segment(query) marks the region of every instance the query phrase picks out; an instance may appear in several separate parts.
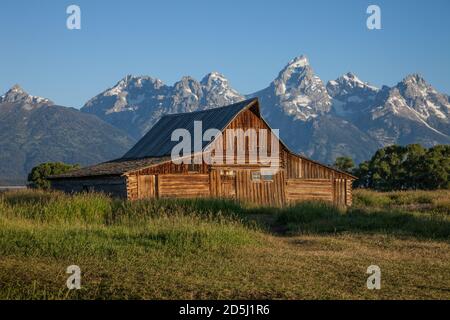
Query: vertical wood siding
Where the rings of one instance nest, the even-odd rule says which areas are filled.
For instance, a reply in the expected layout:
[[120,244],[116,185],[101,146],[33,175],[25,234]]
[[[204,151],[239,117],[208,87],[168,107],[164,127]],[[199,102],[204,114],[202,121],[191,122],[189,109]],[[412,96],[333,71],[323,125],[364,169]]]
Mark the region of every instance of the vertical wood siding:
[[345,179],[336,179],[334,180],[333,189],[333,193],[334,203],[338,206],[345,206],[347,201],[347,184]]
[[[273,181],[267,181],[261,180],[257,181],[253,181],[251,176],[253,171],[258,171],[261,169],[231,168],[227,169],[223,168],[213,168],[210,173],[211,189],[211,195],[220,198],[230,198],[245,203],[257,204],[265,206],[276,206],[281,207],[284,203],[284,190],[285,186],[284,179],[284,171],[281,170],[273,176]],[[220,174],[219,173],[224,170],[234,171],[235,173],[234,179]],[[230,192],[230,188],[235,191]]]
[[[267,136],[264,147],[267,151],[267,155],[270,156],[272,151],[272,140],[277,138],[271,134],[271,129],[255,112],[250,109],[244,111],[231,122],[222,134],[222,138],[212,143],[212,150],[218,149],[222,144],[223,165],[234,165],[251,164],[251,159],[255,159],[257,162],[261,162],[258,157],[260,148],[262,149],[261,142],[259,138],[259,134],[262,129],[266,130]],[[248,135],[242,138],[244,151],[238,154],[238,148],[237,137],[226,133],[228,129],[237,130],[242,130],[241,133],[245,134],[250,129],[254,129],[256,143],[251,143]],[[234,149],[233,159],[233,163],[227,163],[227,148],[229,147]],[[276,165],[283,166],[282,158],[279,156],[275,161],[280,162]],[[280,156],[283,149],[279,148]]]
[[352,204],[352,180],[347,179],[346,182],[346,201],[345,205],[347,206],[351,206]]
[[138,187],[138,199],[153,198],[155,197],[156,191],[156,184],[155,175],[139,175],[137,181],[138,179],[137,189]]
[[348,177],[344,174],[331,169],[323,165],[314,162],[307,159],[302,158],[292,154],[287,155],[287,164],[286,169],[288,178],[320,179],[326,179],[344,178]]
[[251,176],[252,170],[237,170],[237,200],[247,203],[258,204],[264,206],[272,206],[281,207],[284,203],[284,171],[279,171],[274,175],[272,181],[265,181],[262,179],[259,181],[253,181]]

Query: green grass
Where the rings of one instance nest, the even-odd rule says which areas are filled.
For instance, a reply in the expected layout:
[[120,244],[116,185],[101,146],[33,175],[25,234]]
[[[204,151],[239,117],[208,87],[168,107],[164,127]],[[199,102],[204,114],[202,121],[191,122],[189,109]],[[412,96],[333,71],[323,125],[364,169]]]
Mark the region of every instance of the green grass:
[[[175,253],[219,248],[224,249],[257,242],[255,231],[245,224],[230,207],[225,207],[224,201],[216,200],[178,200],[174,201],[162,200],[155,200],[128,202],[113,200],[101,194],[90,194],[69,196],[58,193],[30,192],[5,194],[0,200],[0,227],[0,254],[7,255],[66,257],[93,256],[107,257],[130,254],[129,250],[154,248],[168,250]],[[22,195],[24,199],[23,202],[18,201]],[[212,209],[208,209],[208,203],[210,203]]]
[[[448,275],[450,268],[450,192],[407,192],[379,193],[359,190],[355,192],[353,207],[345,210],[322,203],[308,202],[281,209],[267,208],[249,208],[230,201],[206,199],[188,200],[151,200],[131,202],[115,200],[101,194],[66,195],[59,192],[19,191],[0,194],[0,299],[230,299],[332,299],[393,299],[450,299],[450,281]],[[371,264],[380,265],[382,272],[382,290],[370,291],[365,287],[366,269]],[[69,291],[64,284],[68,276],[64,271],[71,264],[79,265],[82,271],[82,289]]]
[[450,192],[445,190],[427,191],[405,191],[385,192],[381,192],[358,189],[354,191],[355,195],[354,204],[356,206],[387,207],[391,206],[412,205],[421,205],[428,204],[430,205],[435,204],[445,199],[449,200]]
[[[382,207],[370,207],[366,205],[357,205],[346,210],[335,207],[326,203],[314,202],[307,202],[282,210],[278,216],[277,221],[278,225],[284,226],[288,234],[317,234],[331,233],[336,234],[346,232],[368,234],[388,234],[400,236],[411,236],[416,238],[449,240],[450,236],[450,215],[444,213],[441,208],[429,208],[426,212],[420,211],[408,210],[395,205],[389,206],[393,203],[398,203],[398,199],[396,198],[390,202],[378,202]],[[358,199],[357,203],[366,203],[366,199],[362,200]]]

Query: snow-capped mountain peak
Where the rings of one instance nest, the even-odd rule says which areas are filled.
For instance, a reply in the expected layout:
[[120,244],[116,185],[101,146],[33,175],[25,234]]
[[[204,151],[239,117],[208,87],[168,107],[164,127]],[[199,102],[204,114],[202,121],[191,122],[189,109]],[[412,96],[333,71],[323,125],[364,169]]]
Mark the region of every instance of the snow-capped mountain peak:
[[287,88],[288,87],[294,87],[299,86],[304,78],[311,78],[315,77],[312,69],[306,56],[302,55],[293,59],[282,69],[277,77],[274,82],[281,84],[280,88],[279,93],[283,95]]
[[[207,105],[212,105],[218,103],[222,105],[225,101],[231,101],[236,102],[242,100],[243,98],[238,92],[231,87],[227,78],[222,74],[218,72],[211,72],[204,77],[200,82],[202,86],[205,96],[209,96]],[[223,102],[219,102],[220,99]]]
[[176,82],[170,90],[169,95],[165,98],[170,100],[171,113],[176,112],[188,112],[195,111],[202,96],[203,95],[201,85],[197,80],[189,76],[183,76],[180,81]]
[[319,77],[315,75],[306,56],[302,55],[291,60],[281,71],[276,79],[272,82],[271,87],[274,94],[280,101],[277,103],[284,112],[298,120],[307,120],[329,111],[331,106],[330,98],[323,83]]
[[204,77],[201,82],[189,76],[184,76],[172,86],[164,85],[161,80],[146,76],[133,76],[129,75],[120,80],[116,85],[91,99],[83,106],[82,111],[95,114],[104,119],[129,132],[133,137],[138,138],[148,131],[155,122],[164,114],[187,112],[203,109],[222,106],[242,100],[244,97],[231,87],[227,79],[221,74],[217,72],[213,72]]
[[224,75],[216,71],[214,71],[207,74],[202,78],[201,82],[203,85],[207,85],[209,83],[207,82],[213,81],[228,82]]
[[41,105],[53,105],[53,102],[49,99],[37,96],[33,96],[29,94],[25,91],[17,84],[10,89],[2,96],[0,98],[0,103],[15,103],[19,105],[24,105],[28,107],[26,108],[31,108],[32,106]]
[[187,90],[192,91],[193,87],[197,87],[194,89],[198,89],[200,87],[200,83],[195,79],[189,76],[183,76],[179,81],[174,84],[174,89],[183,90]]
[[150,87],[160,87],[164,85],[160,79],[153,78],[146,76],[139,76],[127,75],[122,79],[113,87],[103,92],[104,96],[117,96],[132,90],[136,88],[142,88],[145,86]]
[[349,72],[342,76],[342,78],[349,86],[362,88],[366,88],[374,91],[378,91],[379,89],[376,87],[371,85],[367,82],[364,82],[357,77],[354,73]]
[[408,105],[421,115],[420,116],[424,119],[435,118],[448,121],[450,120],[450,104],[449,97],[436,91],[431,85],[427,83],[421,75],[417,74],[412,74],[404,78],[402,82],[398,83],[396,87],[404,98]]
[[161,80],[147,76],[139,76],[127,75],[116,83],[114,86],[104,91],[91,99],[81,108],[85,110],[90,110],[90,112],[98,115],[103,114],[108,114],[133,111],[145,100],[149,99],[149,96],[155,99],[155,95],[159,97],[166,94],[167,88]]
[[352,116],[357,113],[361,112],[369,107],[374,101],[376,96],[380,90],[366,82],[362,81],[358,76],[351,72],[349,72],[333,80],[329,81],[327,84],[327,91],[332,98],[333,112],[337,115],[345,117]]
[[301,55],[299,56],[294,58],[288,63],[287,67],[292,68],[302,68],[309,65],[309,61],[307,57],[305,55]]
[[420,74],[416,73],[408,75],[402,80],[403,83],[413,85],[424,86],[428,86],[428,85],[425,80]]
[[362,81],[358,76],[351,72],[349,72],[334,80],[332,80],[327,83],[327,89],[330,95],[333,97],[345,95],[352,93],[353,90],[364,91],[364,90],[376,92],[380,90],[376,87],[371,85],[367,82]]
[[229,87],[228,79],[225,78],[221,73],[217,72],[212,72],[204,76],[200,83],[206,88],[204,89],[210,89],[216,87]]

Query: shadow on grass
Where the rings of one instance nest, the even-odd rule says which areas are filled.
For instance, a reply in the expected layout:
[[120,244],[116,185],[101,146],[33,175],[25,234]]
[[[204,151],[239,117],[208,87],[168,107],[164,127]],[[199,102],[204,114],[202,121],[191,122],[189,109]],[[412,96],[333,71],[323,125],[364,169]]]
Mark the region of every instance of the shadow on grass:
[[450,221],[445,216],[411,212],[407,212],[397,209],[350,208],[347,210],[340,209],[325,203],[311,202],[306,202],[290,207],[281,210],[273,224],[274,228],[282,231],[281,233],[288,235],[299,234],[334,234],[346,232],[361,233],[380,233],[400,235],[434,239],[450,240]]

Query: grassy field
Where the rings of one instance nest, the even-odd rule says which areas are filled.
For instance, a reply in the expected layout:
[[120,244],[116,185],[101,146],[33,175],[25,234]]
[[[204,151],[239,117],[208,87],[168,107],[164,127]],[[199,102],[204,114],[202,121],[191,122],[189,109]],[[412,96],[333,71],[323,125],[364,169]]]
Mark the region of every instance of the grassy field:
[[[305,203],[284,209],[246,208],[231,202],[215,200],[163,200],[128,202],[113,200],[101,194],[68,195],[35,191],[15,191],[0,194],[0,299],[287,299],[450,299],[450,191],[380,193],[356,190],[354,198],[354,206],[345,211],[322,203]],[[67,290],[65,269],[72,264],[80,266],[82,273],[82,290]],[[368,290],[366,268],[373,264],[378,265],[382,271],[381,290]]]

